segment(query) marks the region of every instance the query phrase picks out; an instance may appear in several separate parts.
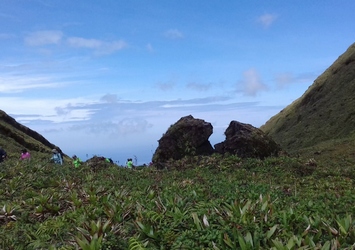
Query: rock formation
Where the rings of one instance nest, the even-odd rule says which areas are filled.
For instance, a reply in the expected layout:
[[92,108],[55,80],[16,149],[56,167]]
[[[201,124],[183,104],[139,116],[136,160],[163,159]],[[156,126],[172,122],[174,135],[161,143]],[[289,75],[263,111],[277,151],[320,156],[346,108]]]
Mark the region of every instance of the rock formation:
[[216,153],[225,154],[227,153],[235,155],[242,158],[258,158],[262,159],[266,157],[273,156],[277,156],[281,149],[279,145],[270,137],[265,134],[264,132],[257,128],[256,128],[249,124],[241,123],[237,121],[231,121],[229,127],[225,130],[226,139],[222,142],[215,145],[215,149]]
[[160,142],[153,156],[153,162],[157,163],[160,162],[165,162],[170,159],[177,160],[183,158],[184,156],[201,155],[211,155],[214,151],[208,139],[213,132],[213,128],[211,123],[205,121],[200,119],[196,119],[190,115],[181,118],[181,119],[171,126],[158,142]]

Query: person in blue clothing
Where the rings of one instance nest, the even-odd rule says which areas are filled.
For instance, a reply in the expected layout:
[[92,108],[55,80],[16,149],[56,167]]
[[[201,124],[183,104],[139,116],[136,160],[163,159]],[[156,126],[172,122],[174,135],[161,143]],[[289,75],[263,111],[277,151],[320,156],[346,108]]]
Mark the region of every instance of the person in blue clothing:
[[0,163],[4,161],[6,159],[7,155],[6,151],[2,148],[0,146]]
[[63,159],[61,155],[58,151],[57,149],[53,149],[52,152],[53,154],[50,160],[54,162],[56,164],[64,165],[63,164]]

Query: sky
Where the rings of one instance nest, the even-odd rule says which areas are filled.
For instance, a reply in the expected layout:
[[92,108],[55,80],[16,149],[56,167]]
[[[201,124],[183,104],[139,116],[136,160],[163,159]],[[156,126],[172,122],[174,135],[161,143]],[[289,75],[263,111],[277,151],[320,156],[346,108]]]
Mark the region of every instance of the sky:
[[225,139],[224,133],[230,122],[234,120],[259,127],[303,94],[319,75],[323,73],[355,40],[355,0],[294,1],[276,0],[264,1],[242,0],[225,1],[209,0],[202,1],[180,0],[101,0],[0,0],[0,108],[20,123],[39,133],[69,156],[77,154],[83,161],[95,156],[109,157],[119,164],[124,164],[127,158],[133,158],[136,164],[149,163],[158,145],[158,141],[171,125],[187,115],[210,122],[213,127],[213,133],[209,139],[212,145],[221,142]]

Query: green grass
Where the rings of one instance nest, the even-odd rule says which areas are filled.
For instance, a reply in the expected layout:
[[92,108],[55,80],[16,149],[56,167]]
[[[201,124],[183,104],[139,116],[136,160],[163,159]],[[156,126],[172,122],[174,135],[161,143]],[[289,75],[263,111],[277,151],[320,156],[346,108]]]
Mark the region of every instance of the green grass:
[[[20,158],[21,150],[24,149],[28,150],[31,154],[37,158],[47,158],[53,148],[57,148],[56,146],[48,141],[41,135],[27,127],[19,123],[13,118],[5,113],[4,111],[0,110],[0,147],[4,148],[8,155],[12,158]],[[65,158],[70,158],[65,155],[64,154]]]
[[272,117],[260,128],[273,138],[284,150],[288,151],[298,150],[314,146],[325,141],[350,137],[354,130],[355,124],[355,98],[353,94],[355,91],[355,44],[353,44],[322,74],[313,83],[302,96],[289,105],[279,113]]
[[225,157],[214,156],[189,158],[167,164],[169,169],[140,168],[130,170],[108,165],[75,169],[68,165],[60,166],[33,160],[29,163],[10,160],[0,165],[0,249],[330,249],[336,246],[341,249],[350,248],[355,241],[355,225],[353,221],[355,192],[351,163],[326,166],[312,160],[284,157],[261,160],[251,159],[242,160],[234,156]]

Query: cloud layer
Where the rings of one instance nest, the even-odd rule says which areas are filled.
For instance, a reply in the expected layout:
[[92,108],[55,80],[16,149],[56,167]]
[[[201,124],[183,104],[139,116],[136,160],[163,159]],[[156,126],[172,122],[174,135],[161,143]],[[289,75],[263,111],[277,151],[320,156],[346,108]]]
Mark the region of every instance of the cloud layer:
[[33,32],[27,35],[24,39],[26,45],[31,46],[59,45],[66,45],[70,47],[77,48],[82,48],[94,50],[96,55],[108,55],[124,49],[128,47],[128,44],[123,40],[109,41],[105,41],[97,39],[90,38],[76,37],[65,37],[63,31],[53,30],[44,30]]

